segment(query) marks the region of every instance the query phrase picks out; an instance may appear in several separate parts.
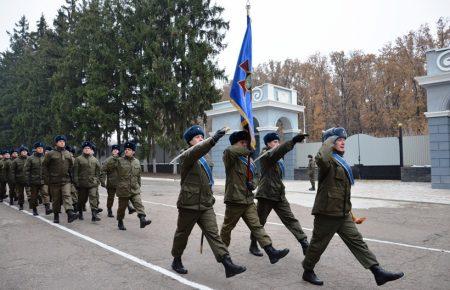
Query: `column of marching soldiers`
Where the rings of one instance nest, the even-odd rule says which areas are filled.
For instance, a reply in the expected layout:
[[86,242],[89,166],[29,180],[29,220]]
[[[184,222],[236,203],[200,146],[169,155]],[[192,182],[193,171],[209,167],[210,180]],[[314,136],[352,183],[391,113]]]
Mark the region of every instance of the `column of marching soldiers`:
[[[310,242],[292,211],[286,198],[283,180],[285,168],[283,158],[298,143],[304,140],[307,134],[299,134],[282,144],[276,131],[263,136],[266,147],[262,149],[260,157],[261,167],[260,177],[257,185],[253,178],[256,168],[249,156],[254,154],[249,145],[250,136],[247,131],[236,131],[229,135],[230,146],[226,148],[223,154],[226,176],[224,202],[226,206],[223,225],[219,233],[214,207],[215,200],[213,194],[214,181],[210,161],[207,154],[226,133],[224,129],[219,130],[211,137],[205,139],[205,134],[200,126],[195,125],[187,129],[183,136],[189,147],[180,155],[181,187],[177,203],[178,217],[171,253],[173,257],[172,269],[180,274],[188,274],[181,259],[193,227],[197,224],[208,242],[217,261],[223,264],[227,278],[245,272],[246,267],[235,264],[231,259],[228,249],[231,241],[231,233],[241,217],[251,232],[249,252],[255,256],[262,257],[258,243],[267,255],[271,264],[275,264],[289,253],[289,249],[276,250],[264,226],[270,213],[273,209],[286,227],[297,240],[304,256],[302,279],[316,285],[324,285],[315,273],[314,268],[334,235],[338,234],[362,266],[373,273],[378,286],[405,276],[402,272],[390,272],[383,269],[357,229],[351,209],[351,187],[354,183],[351,168],[343,157],[345,150],[346,131],[342,128],[331,128],[323,132],[323,144],[315,158],[319,172],[317,193],[312,211],[314,218],[314,228]],[[0,202],[9,197],[9,204],[18,203],[20,211],[24,208],[25,194],[34,215],[38,215],[38,204],[44,204],[46,216],[53,213],[53,221],[58,224],[62,205],[67,215],[68,223],[84,219],[83,214],[89,199],[92,222],[100,221],[99,213],[103,211],[99,206],[99,185],[107,188],[107,217],[114,217],[112,210],[114,199],[118,197],[117,221],[119,230],[126,230],[123,220],[127,207],[129,214],[137,212],[141,229],[152,223],[147,218],[141,198],[141,164],[134,156],[137,146],[131,142],[124,143],[122,153],[119,145],[113,145],[111,154],[102,165],[94,156],[95,145],[87,140],[81,144],[82,154],[75,158],[73,149],[67,145],[65,135],[59,135],[54,138],[54,147],[45,146],[42,142],[35,142],[30,156],[29,149],[23,145],[16,149],[0,151]]]

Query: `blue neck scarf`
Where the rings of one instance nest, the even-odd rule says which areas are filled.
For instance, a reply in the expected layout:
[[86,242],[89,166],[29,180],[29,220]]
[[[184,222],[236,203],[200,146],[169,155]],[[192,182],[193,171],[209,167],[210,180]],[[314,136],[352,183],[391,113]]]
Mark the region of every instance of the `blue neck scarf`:
[[277,165],[278,165],[281,172],[281,178],[283,179],[285,175],[285,167],[283,159],[281,159],[277,161]]
[[338,154],[334,152],[333,154],[332,154],[335,159],[344,169],[351,185],[354,185],[354,179],[350,165]]
[[[252,176],[254,176],[255,170],[255,166],[253,162],[251,161],[250,165],[250,169]],[[242,156],[239,157],[239,158],[243,163],[247,168],[247,158]]]
[[210,188],[211,187],[214,185],[214,181],[211,168],[210,167],[205,157],[201,157],[199,160],[208,177],[209,181]]

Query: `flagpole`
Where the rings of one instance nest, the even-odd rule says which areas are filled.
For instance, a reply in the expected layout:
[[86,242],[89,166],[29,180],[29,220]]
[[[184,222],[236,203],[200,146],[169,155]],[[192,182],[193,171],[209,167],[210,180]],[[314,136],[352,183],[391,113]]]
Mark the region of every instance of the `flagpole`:
[[[251,172],[250,168],[251,162],[251,154],[248,155],[247,166],[247,178],[248,182],[251,182],[252,180]],[[250,10],[251,6],[250,4],[250,0],[247,0],[246,6],[247,14],[248,18],[250,15]],[[249,146],[252,150],[252,139],[250,131],[250,123],[248,124],[249,136],[250,136],[249,141]],[[251,86],[249,91],[250,95],[250,100],[252,100],[252,88]],[[251,71],[251,66],[250,69]],[[252,84],[251,85],[252,87]],[[253,129],[254,131],[254,128]]]

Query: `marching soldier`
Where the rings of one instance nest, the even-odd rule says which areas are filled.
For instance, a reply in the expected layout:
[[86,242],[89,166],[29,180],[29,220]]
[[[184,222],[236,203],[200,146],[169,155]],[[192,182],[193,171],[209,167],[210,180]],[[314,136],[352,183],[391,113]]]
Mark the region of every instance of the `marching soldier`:
[[25,163],[28,158],[28,148],[23,145],[18,149],[20,155],[11,163],[11,177],[15,186],[15,191],[18,198],[19,210],[23,210],[24,200],[25,189],[28,185],[28,181],[26,177],[24,171]]
[[315,172],[316,166],[312,155],[308,155],[309,162],[308,163],[308,173],[311,185],[311,188],[308,190],[311,191],[315,191]]
[[[285,188],[282,180],[284,175],[285,168],[283,160],[283,156],[293,149],[295,144],[302,142],[307,135],[303,134],[296,135],[293,139],[286,142],[280,145],[280,138],[277,133],[273,132],[265,135],[264,140],[266,147],[262,151],[262,156],[260,160],[261,166],[261,176],[256,196],[257,202],[257,210],[260,223],[264,226],[272,209],[276,212],[282,222],[295,237],[300,244],[304,254],[305,254],[309,244],[306,236],[299,222],[295,217],[285,196]],[[254,256],[262,256],[257,244],[256,238],[251,234],[251,244],[249,250]]]
[[174,259],[172,263],[172,269],[181,274],[188,274],[182,263],[181,257],[186,247],[189,236],[195,224],[198,224],[206,238],[218,262],[223,264],[227,278],[246,271],[245,267],[235,265],[231,259],[227,247],[222,241],[219,235],[218,230],[216,216],[213,207],[215,201],[212,190],[213,182],[213,178],[211,168],[204,156],[208,153],[213,146],[217,143],[219,139],[225,135],[225,130],[220,130],[216,132],[214,136],[203,141],[204,133],[200,126],[196,125],[186,130],[183,136],[190,148],[186,150],[180,158],[181,172],[181,188],[179,197],[177,202],[178,214],[177,228],[174,237],[172,251],[172,255]]
[[59,135],[54,138],[55,148],[54,150],[50,151],[45,155],[43,163],[43,169],[44,183],[48,185],[50,195],[52,196],[52,205],[54,216],[54,223],[59,223],[59,214],[61,211],[61,205],[63,205],[68,217],[68,223],[72,222],[78,218],[78,215],[74,211],[71,193],[71,188],[70,181],[71,183],[70,172],[73,166],[73,160],[71,154],[65,150],[66,137],[63,135]]
[[33,211],[33,215],[38,215],[37,207],[38,205],[38,198],[39,194],[41,194],[45,208],[45,214],[48,215],[53,212],[50,208],[50,202],[48,194],[49,193],[44,191],[44,181],[42,171],[42,165],[44,158],[44,144],[41,142],[36,142],[33,146],[35,152],[27,160],[24,167],[25,175],[28,181],[27,183],[30,187],[31,192],[30,201],[30,205]]
[[351,209],[352,205],[350,199],[351,187],[354,183],[353,175],[350,167],[343,157],[345,150],[345,142],[347,134],[344,128],[331,128],[324,132],[323,137],[324,143],[315,157],[319,170],[318,182],[319,181],[317,193],[312,211],[314,218],[314,227],[311,242],[303,262],[304,273],[302,279],[316,285],[323,285],[323,281],[319,280],[313,270],[335,233],[337,233],[363,267],[370,270],[374,275],[377,285],[382,285],[386,283],[400,278],[404,276],[403,272],[395,273],[389,272],[380,267],[375,255],[370,251],[362,236],[359,232],[352,218]]
[[0,150],[0,202],[3,202],[3,198],[4,199],[7,197],[6,192],[6,185],[7,181],[6,172],[6,160],[4,156],[6,155],[6,151],[2,150]]
[[14,149],[12,149],[9,154],[5,154],[6,161],[5,163],[5,167],[9,192],[10,201],[10,205],[13,205],[17,198],[13,175],[12,172],[12,165],[13,161],[17,158],[17,151]]
[[88,141],[84,141],[81,146],[83,153],[75,159],[73,170],[74,175],[73,176],[74,183],[78,193],[78,198],[79,220],[83,219],[83,209],[89,197],[89,199],[92,217],[91,221],[98,221],[102,220],[98,216],[98,198],[97,193],[100,182],[100,163],[93,155],[92,144]]
[[[74,177],[73,167],[71,171],[70,170],[71,184],[71,194],[73,207],[75,212],[79,212],[78,197],[78,193],[74,183],[74,180],[73,175]],[[66,145],[66,151],[68,151],[69,152],[74,163],[75,163],[75,156],[74,158],[75,153],[75,149],[72,147],[68,145]],[[79,215],[79,219],[82,220],[84,216],[80,215]],[[87,211],[85,209],[85,205],[83,205],[83,211]]]
[[124,156],[119,158],[117,163],[110,167],[113,170],[117,170],[118,174],[118,182],[116,190],[116,195],[118,198],[118,202],[117,217],[119,230],[126,230],[123,221],[128,203],[130,200],[138,214],[138,217],[140,221],[140,228],[144,228],[152,222],[146,219],[145,209],[142,203],[140,195],[141,179],[141,166],[139,160],[134,157],[136,146],[133,142],[127,142],[124,146]]
[[[238,131],[232,133],[229,138],[231,145],[223,152],[223,159],[226,173],[225,194],[224,200],[226,207],[224,221],[221,229],[220,236],[227,247],[229,246],[231,238],[231,231],[233,230],[240,218],[242,218],[249,228],[251,232],[269,257],[271,264],[274,264],[289,253],[289,249],[277,250],[272,246],[272,241],[259,220],[257,210],[254,201],[254,195],[252,191],[256,188],[253,183],[247,180],[247,158],[251,153],[248,146],[249,135],[247,131]],[[254,165],[250,164],[251,174],[254,175]]]
[[[118,176],[116,163],[118,162],[120,155],[120,149],[119,145],[112,145],[112,156],[108,157],[105,161],[102,167],[101,183],[102,187],[106,187],[108,196],[107,201],[108,217],[114,217],[112,210],[113,205],[118,181]],[[129,200],[128,207],[128,211],[130,215],[136,211],[132,206]]]

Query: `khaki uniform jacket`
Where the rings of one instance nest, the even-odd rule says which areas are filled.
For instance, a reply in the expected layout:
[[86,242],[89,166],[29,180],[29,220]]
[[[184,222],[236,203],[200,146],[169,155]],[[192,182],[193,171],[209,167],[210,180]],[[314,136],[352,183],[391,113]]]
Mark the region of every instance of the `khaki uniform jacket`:
[[29,186],[30,185],[42,185],[44,184],[42,171],[42,165],[44,158],[44,153],[43,155],[42,153],[40,157],[37,153],[35,153],[27,159],[24,169],[26,178],[27,178]]
[[45,184],[65,184],[71,182],[71,173],[73,166],[73,159],[70,153],[66,150],[62,150],[58,148],[45,154],[43,165],[43,175]]
[[0,158],[0,182],[2,182],[2,183],[7,181],[6,168],[6,159],[2,158],[1,160]]
[[234,145],[232,145],[225,149],[223,156],[223,160],[225,167],[226,176],[225,191],[224,202],[231,204],[250,204],[254,203],[254,194],[248,190],[246,185],[247,179],[247,166],[239,159],[240,155],[246,158],[251,152],[246,148],[239,147]]
[[215,141],[210,137],[201,143],[201,144],[186,150],[180,158],[181,174],[181,189],[177,203],[177,207],[180,208],[203,211],[212,208],[215,202],[212,190],[209,184],[209,179],[207,174],[200,162],[199,159],[208,153],[215,144]]
[[[277,147],[272,151],[264,156],[260,159],[261,171],[261,175],[256,196],[257,199],[262,198],[271,200],[276,201],[281,201],[285,196],[285,187],[282,180],[282,173],[277,161],[284,157],[284,155],[293,149],[294,145],[293,141],[287,141]],[[261,154],[270,149],[267,147],[262,150]]]
[[101,171],[101,181],[102,185],[104,185],[106,181],[106,187],[109,188],[115,189],[117,187],[118,183],[118,178],[119,180],[117,169],[117,163],[119,159],[119,156],[109,156],[105,161],[102,166]]
[[16,184],[27,184],[28,182],[27,178],[25,176],[24,167],[28,157],[25,157],[21,156],[17,158],[11,163],[11,170],[10,170],[12,182]]
[[4,160],[5,168],[5,176],[8,183],[13,184],[14,182],[12,176],[11,168],[13,160],[11,158]]
[[344,169],[332,156],[333,150],[333,140],[327,140],[323,144],[315,158],[319,170],[318,179],[318,188],[317,193],[312,211],[313,215],[319,214],[331,216],[338,216],[342,217],[347,215],[350,211],[352,206],[350,201],[351,193],[351,185]]
[[119,179],[116,191],[116,197],[129,197],[134,194],[140,194],[141,178],[141,168],[139,160],[133,157],[120,157],[115,165],[117,169]]
[[95,187],[99,186],[100,182],[100,172],[101,170],[99,161],[94,156],[83,154],[75,158],[73,169],[73,182],[76,187],[89,188]]

